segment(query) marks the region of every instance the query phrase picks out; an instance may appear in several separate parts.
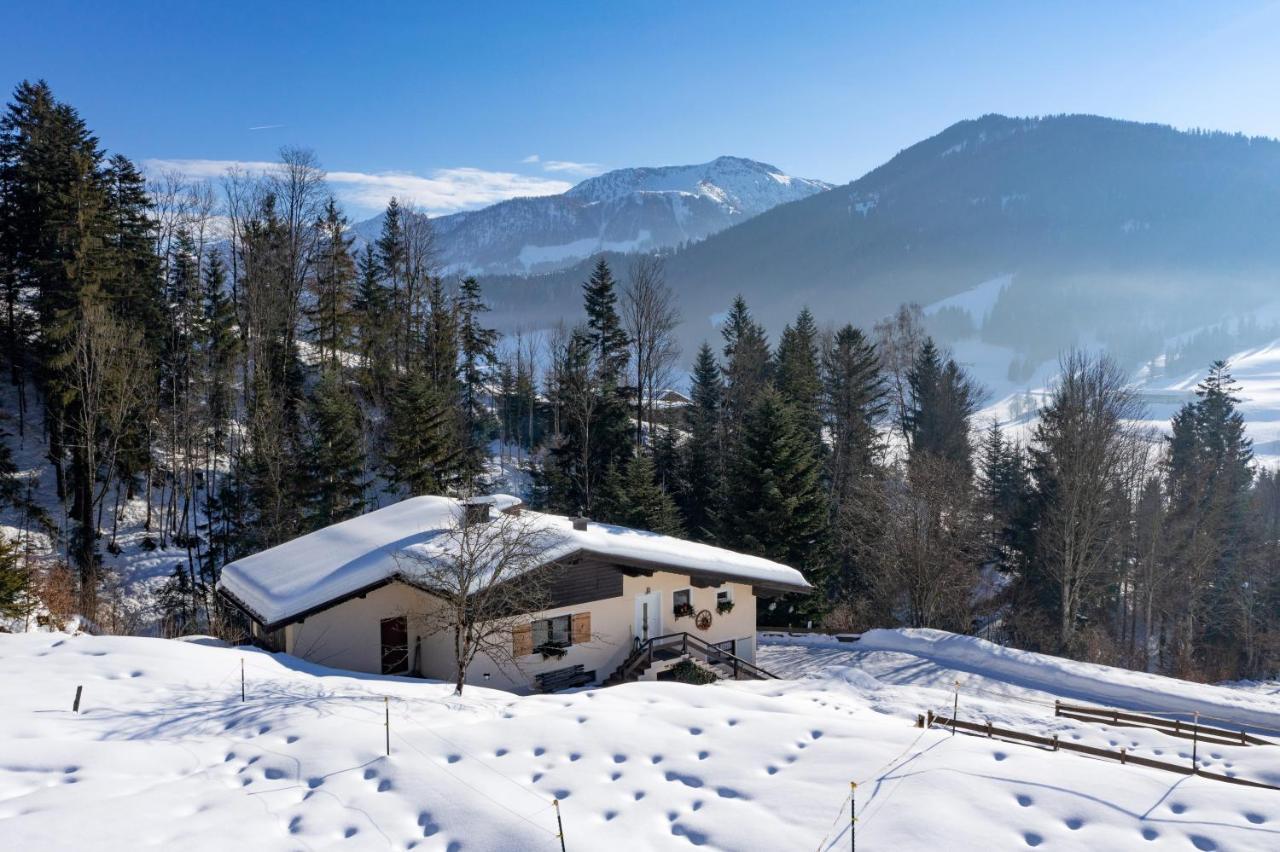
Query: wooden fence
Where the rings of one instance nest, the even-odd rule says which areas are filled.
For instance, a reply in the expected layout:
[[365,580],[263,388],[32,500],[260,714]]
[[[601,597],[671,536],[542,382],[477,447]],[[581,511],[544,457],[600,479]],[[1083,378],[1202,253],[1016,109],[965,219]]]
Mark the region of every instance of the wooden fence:
[[1191,723],[1132,713],[1109,708],[1069,704],[1055,700],[1055,716],[1096,723],[1108,723],[1114,726],[1151,728],[1171,736],[1222,745],[1275,745],[1272,741],[1252,735],[1243,730],[1234,730],[1195,723]]
[[[1071,751],[1105,759],[1115,760],[1123,764],[1130,764],[1169,771],[1184,775],[1192,775],[1239,785],[1274,790],[1280,790],[1277,786],[1227,775],[1204,771],[1198,767],[1194,751],[1190,765],[1152,759],[1128,754],[1125,749],[1113,750],[1061,741],[1057,735],[1048,737],[994,726],[989,723],[966,722],[937,715],[930,711],[925,715],[918,716],[917,725],[921,727],[939,726],[960,732],[1016,742],[1029,743],[1056,751]],[[1239,745],[1238,739],[1228,744]]]

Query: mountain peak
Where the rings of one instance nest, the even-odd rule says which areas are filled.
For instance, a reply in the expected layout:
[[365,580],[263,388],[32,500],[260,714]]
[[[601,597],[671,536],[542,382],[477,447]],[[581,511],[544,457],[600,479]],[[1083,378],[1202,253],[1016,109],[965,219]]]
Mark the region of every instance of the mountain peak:
[[[513,199],[484,208],[433,219],[442,264],[447,271],[483,274],[531,274],[564,268],[601,251],[651,251],[667,249],[705,238],[781,204],[799,200],[831,188],[821,181],[791,176],[772,165],[737,156],[722,156],[702,164],[617,169],[583,181],[561,195]],[[367,239],[374,239],[380,220],[376,217],[355,227]]]
[[593,203],[615,200],[637,192],[660,193],[680,193],[711,198],[730,206],[743,215],[755,215],[784,201],[795,200],[829,188],[829,184],[820,181],[789,176],[770,164],[741,157],[724,155],[702,164],[627,168],[615,170],[583,181],[568,191],[565,196]]

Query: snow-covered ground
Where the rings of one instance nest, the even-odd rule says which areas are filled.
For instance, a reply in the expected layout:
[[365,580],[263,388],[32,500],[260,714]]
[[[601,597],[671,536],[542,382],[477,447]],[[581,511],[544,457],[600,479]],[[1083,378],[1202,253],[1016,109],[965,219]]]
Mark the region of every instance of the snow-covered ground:
[[[1023,653],[1006,658],[990,645],[932,634],[872,633],[856,646],[787,637],[761,646],[761,661],[793,679],[695,686],[649,683],[526,698],[470,687],[460,700],[443,684],[336,672],[280,655],[167,640],[34,633],[0,638],[0,847],[18,849],[359,849],[558,850],[553,798],[559,798],[568,850],[659,850],[693,847],[733,850],[848,849],[848,782],[857,781],[857,842],[860,849],[1280,849],[1280,794],[912,726],[917,712],[950,710],[959,675],[961,715],[1189,761],[1188,743],[1142,729],[1115,729],[1052,717],[1054,679],[1074,668],[1073,697],[1088,698],[1088,684],[1161,688],[1211,704],[1280,714],[1276,699],[1259,692],[1203,687],[1096,667],[1078,668]],[[1280,748],[1215,746],[1201,749],[1204,766],[1280,783]],[[384,706],[391,712],[391,756],[385,756]],[[76,685],[85,686],[80,714],[70,711]],[[247,673],[248,701],[240,703],[241,661]]]

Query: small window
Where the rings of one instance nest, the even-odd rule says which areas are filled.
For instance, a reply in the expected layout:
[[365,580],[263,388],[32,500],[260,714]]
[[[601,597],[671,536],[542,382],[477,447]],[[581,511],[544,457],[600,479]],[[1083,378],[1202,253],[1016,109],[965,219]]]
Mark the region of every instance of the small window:
[[570,615],[564,615],[532,622],[532,629],[533,645],[535,649],[550,643],[565,646],[572,645],[572,619]]
[[722,589],[717,591],[716,596],[716,606],[718,614],[725,614],[733,610],[734,604],[732,593],[730,589]]
[[691,589],[683,589],[672,592],[672,598],[673,614],[678,617],[687,615],[691,615],[693,611],[691,593]]

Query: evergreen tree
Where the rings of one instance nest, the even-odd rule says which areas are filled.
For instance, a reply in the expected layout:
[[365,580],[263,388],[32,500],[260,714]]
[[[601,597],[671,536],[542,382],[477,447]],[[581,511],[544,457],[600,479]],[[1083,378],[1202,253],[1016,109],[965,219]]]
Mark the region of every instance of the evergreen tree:
[[376,406],[385,404],[394,373],[391,310],[389,295],[381,280],[381,268],[373,248],[368,245],[359,260],[357,287],[353,307],[357,350],[360,356],[362,382],[367,398]]
[[799,568],[816,587],[825,582],[826,559],[823,552],[827,523],[827,502],[820,483],[819,465],[803,425],[775,390],[766,389],[746,416],[729,464],[721,542],[724,546],[767,557]]
[[642,452],[634,457],[628,465],[624,481],[621,486],[620,505],[613,509],[612,518],[615,522],[629,527],[678,536],[682,532],[680,520],[674,501],[656,480],[656,469],[651,457]]
[[[471,445],[477,445],[484,412],[481,396],[488,367],[496,360],[497,331],[482,325],[481,315],[490,309],[483,299],[479,282],[473,277],[468,276],[461,282],[457,302],[459,348],[461,353],[462,405],[465,432]],[[512,374],[512,393],[521,377]]]
[[338,369],[332,367],[323,371],[313,390],[310,400],[310,429],[307,457],[307,467],[310,490],[307,523],[313,530],[359,515],[366,507],[365,491],[363,427],[361,412],[356,400],[344,382]]
[[725,364],[722,375],[725,387],[723,398],[724,422],[727,433],[732,437],[745,414],[753,407],[756,400],[772,379],[769,346],[763,327],[754,320],[743,298],[739,295],[734,301],[722,330]]
[[978,390],[953,358],[943,358],[931,339],[926,339],[908,376],[909,398],[904,432],[907,436],[911,454],[927,453],[961,466],[965,470],[972,471],[972,449],[968,431],[969,419],[978,409]]
[[822,416],[820,408],[820,399],[823,389],[820,374],[817,325],[807,306],[799,314],[794,325],[787,325],[783,330],[776,353],[775,384],[784,401],[790,404],[811,434],[816,454],[820,456],[826,451],[822,439]]
[[1240,609],[1236,591],[1249,571],[1250,545],[1248,518],[1249,489],[1253,478],[1251,441],[1246,437],[1243,418],[1238,409],[1237,388],[1224,361],[1216,361],[1197,389],[1197,401],[1185,405],[1173,418],[1167,461],[1171,530],[1177,543],[1173,551],[1181,578],[1190,592],[1175,644],[1182,664],[1231,671],[1240,661],[1229,658]]
[[629,360],[628,339],[617,309],[616,283],[605,259],[601,256],[583,288],[587,320],[587,336],[596,351],[602,379],[616,387],[620,384]]
[[310,333],[320,351],[321,359],[332,364],[339,364],[340,353],[349,351],[352,321],[352,308],[357,275],[350,249],[355,237],[348,236],[348,220],[340,211],[335,200],[331,196],[326,203],[322,217],[317,224],[319,239],[318,256],[311,282],[313,301],[306,312],[310,325]]
[[421,370],[402,377],[397,383],[392,394],[387,427],[386,476],[391,489],[410,495],[444,494],[457,484],[462,474],[462,449],[458,443],[454,408],[427,374]]
[[848,602],[865,591],[862,574],[882,522],[878,460],[882,442],[876,427],[889,408],[888,392],[880,373],[876,349],[859,330],[847,324],[835,333],[822,359],[822,413],[830,443],[826,472],[830,493],[830,514],[838,570],[836,578],[838,588],[831,590],[832,597]]
[[723,391],[719,369],[710,345],[704,342],[700,348],[693,367],[691,385],[691,403],[684,414],[688,435],[681,449],[681,478],[679,494],[679,503],[688,534],[696,540],[709,541],[714,538],[713,531],[723,490],[723,460],[721,420]]

